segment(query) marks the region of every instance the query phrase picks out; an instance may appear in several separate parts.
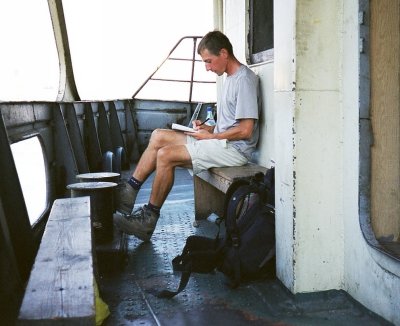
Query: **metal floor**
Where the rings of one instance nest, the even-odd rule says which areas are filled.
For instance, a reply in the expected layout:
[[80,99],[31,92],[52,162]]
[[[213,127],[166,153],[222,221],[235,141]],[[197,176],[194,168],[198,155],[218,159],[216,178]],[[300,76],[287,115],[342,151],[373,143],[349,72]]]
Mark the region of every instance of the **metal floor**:
[[[127,237],[127,260],[123,269],[102,275],[99,281],[102,299],[109,305],[111,314],[102,325],[233,325],[391,325],[357,303],[343,291],[331,291],[293,296],[277,279],[267,279],[242,285],[236,289],[230,289],[225,283],[225,279],[222,273],[206,274],[197,274],[193,273],[185,290],[172,299],[158,299],[153,292],[165,289],[176,290],[180,279],[180,273],[172,270],[171,260],[180,253],[188,236],[193,234],[214,236],[218,230],[214,223],[202,220],[197,228],[193,226],[194,216],[193,189],[192,178],[186,169],[178,169],[176,175],[175,185],[161,212],[161,217],[150,242],[144,243],[133,237]],[[147,202],[151,185],[150,179],[142,188],[137,201],[139,205]]]

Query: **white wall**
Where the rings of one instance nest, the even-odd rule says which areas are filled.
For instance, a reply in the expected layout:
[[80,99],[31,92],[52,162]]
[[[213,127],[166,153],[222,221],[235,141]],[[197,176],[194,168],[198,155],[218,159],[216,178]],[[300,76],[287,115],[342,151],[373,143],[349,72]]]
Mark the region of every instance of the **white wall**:
[[341,288],[343,280],[343,235],[341,193],[342,158],[342,132],[341,127],[342,115],[339,90],[340,49],[339,44],[341,21],[337,19],[340,9],[339,2],[323,1],[287,1],[275,2],[275,108],[277,120],[275,121],[276,139],[280,144],[276,145],[277,167],[277,236],[283,241],[278,246],[277,255],[278,261],[277,268],[278,276],[292,292],[306,292]]
[[358,301],[373,311],[395,324],[400,326],[400,263],[373,249],[366,242],[361,231],[359,221],[358,179],[359,171],[359,108],[359,37],[358,0],[344,1],[343,12],[343,65],[342,69],[343,134],[344,143],[343,158],[346,167],[343,171],[343,203],[345,272],[344,279],[344,289]]
[[327,1],[287,1],[275,2],[275,101],[276,149],[278,180],[277,196],[278,276],[293,293],[342,288],[363,305],[395,324],[400,324],[400,264],[372,248],[366,243],[360,228],[358,211],[359,145],[359,34],[358,0],[333,2]]
[[339,88],[340,83],[341,49],[340,43],[342,23],[341,18],[341,1],[315,1],[298,1],[296,7],[296,87],[294,121],[295,144],[294,155],[294,169],[296,173],[294,192],[295,197],[294,204],[296,211],[294,233],[296,239],[294,253],[296,281],[294,285],[294,292],[303,292],[341,288],[343,277],[343,257],[342,180],[342,146],[342,109]]
[[223,22],[224,24],[223,28],[223,32],[227,35],[231,42],[233,46],[234,53],[237,59],[243,63],[246,63],[245,51],[246,47],[246,15],[245,17],[246,9],[246,1],[240,0],[231,0],[227,1],[225,0],[223,7],[224,17]]
[[275,166],[275,159],[274,155],[275,151],[275,135],[274,112],[274,95],[273,88],[274,78],[273,80],[274,72],[274,66],[273,62],[263,64],[250,66],[253,71],[259,76],[260,82],[260,88],[262,107],[260,119],[260,137],[257,152],[255,156],[255,161],[260,165],[267,167]]
[[[280,0],[274,2],[275,31],[274,62],[252,67],[260,76],[264,102],[263,111],[266,115],[260,160],[274,160],[276,167],[276,224],[277,246],[277,276],[292,293],[319,291],[333,289],[343,289],[368,308],[394,323],[400,325],[400,264],[370,247],[363,238],[359,222],[359,191],[358,187],[359,169],[359,25],[358,0],[333,1],[327,0]],[[247,10],[244,0],[225,0],[223,9],[224,15],[224,31],[231,40],[238,58],[244,62],[246,52],[246,16]]]
[[[262,109],[260,123],[260,129],[261,137],[255,159],[257,163],[263,166],[269,167],[274,164],[274,122],[274,116],[273,103],[274,99],[273,88],[273,80],[274,70],[273,62],[251,66],[251,69],[260,77],[261,99],[263,104]],[[232,43],[235,55],[240,62],[246,64],[247,42],[246,44],[248,30],[248,26],[246,14],[248,10],[247,7],[247,1],[239,0],[232,0],[228,1],[224,1],[223,10],[224,14],[223,23],[223,31],[228,37]]]
[[295,24],[296,0],[289,1],[274,1],[274,100],[275,124],[276,190],[276,255],[277,273],[278,277],[289,290],[294,291],[295,284],[294,263],[295,240],[294,233],[294,218],[296,211],[294,204],[295,198],[294,191],[295,187],[294,170],[294,122],[296,75]]

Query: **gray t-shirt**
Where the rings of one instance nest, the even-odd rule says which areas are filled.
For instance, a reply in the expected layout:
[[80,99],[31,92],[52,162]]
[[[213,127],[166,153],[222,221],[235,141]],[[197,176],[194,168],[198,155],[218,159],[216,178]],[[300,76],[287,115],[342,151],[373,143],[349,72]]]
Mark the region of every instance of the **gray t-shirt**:
[[259,106],[259,81],[254,72],[245,65],[242,65],[234,74],[227,77],[224,83],[220,98],[218,99],[217,112],[217,122],[214,131],[216,133],[225,131],[239,124],[239,119],[256,119],[252,135],[250,139],[246,140],[230,141],[230,144],[246,157],[247,159],[251,159],[251,156],[256,147],[259,136],[259,126],[258,122],[260,109]]

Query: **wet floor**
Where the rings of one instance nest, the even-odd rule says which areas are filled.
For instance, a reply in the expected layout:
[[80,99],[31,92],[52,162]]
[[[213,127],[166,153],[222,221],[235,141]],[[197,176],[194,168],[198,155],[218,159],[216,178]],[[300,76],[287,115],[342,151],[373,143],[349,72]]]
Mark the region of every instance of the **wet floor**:
[[[176,290],[180,279],[180,273],[172,270],[171,260],[180,253],[188,236],[196,234],[214,237],[218,228],[213,222],[201,221],[198,227],[193,227],[194,215],[193,188],[192,179],[187,170],[179,169],[173,190],[162,209],[160,219],[150,242],[145,243],[133,237],[126,237],[126,260],[122,267],[113,269],[102,275],[99,280],[102,299],[109,305],[111,316],[103,323],[106,325],[257,325],[390,325],[357,303],[343,291],[331,291],[293,296],[277,279],[271,278],[243,284],[237,290],[228,287],[224,275],[218,271],[212,274],[197,274],[193,273],[185,290],[172,299],[159,299],[154,293],[164,289]],[[138,204],[147,203],[151,185],[150,181],[144,184],[137,200]]]

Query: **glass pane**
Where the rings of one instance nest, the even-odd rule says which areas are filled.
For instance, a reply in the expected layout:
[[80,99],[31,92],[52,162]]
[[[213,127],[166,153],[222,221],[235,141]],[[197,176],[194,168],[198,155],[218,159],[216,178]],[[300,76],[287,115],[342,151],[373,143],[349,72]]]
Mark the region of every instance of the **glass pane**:
[[253,0],[252,34],[253,33],[252,37],[253,41],[252,48],[252,53],[256,53],[264,51],[273,48],[273,0],[264,1],[266,0]]
[[189,87],[190,83],[182,82],[178,82],[156,81],[150,80],[146,85],[136,97],[142,99],[157,99],[171,101],[189,101]]
[[[163,61],[181,38],[190,35],[201,36],[213,29],[213,1],[181,0],[167,1],[157,0],[135,1],[128,0],[108,1],[87,0],[83,1],[64,1],[63,5],[68,33],[75,78],[81,99],[97,99],[130,98],[135,92]],[[192,58],[193,52],[193,39],[185,39],[175,50],[171,57]],[[150,96],[156,99],[157,92]],[[188,98],[188,93],[184,96]]]
[[192,63],[191,61],[171,60],[167,60],[154,75],[153,78],[169,79],[174,80],[181,80],[190,81],[191,75]]
[[210,103],[216,102],[216,93],[217,89],[215,84],[213,82],[212,84],[208,83],[194,83],[193,87],[192,100],[192,101],[197,102],[204,102],[202,103],[212,102]]
[[47,205],[47,192],[46,171],[44,158],[41,144],[38,137],[34,137],[15,143],[11,145],[13,156],[20,182],[30,221],[31,225],[36,223],[45,210]]
[[193,52],[194,42],[193,38],[186,38],[182,40],[175,50],[171,53],[171,57],[176,58],[185,59],[189,59],[191,60],[193,56]]
[[[164,81],[150,80],[136,97],[143,99],[179,100],[188,101],[189,99],[190,83],[192,65],[192,61],[171,60],[167,60],[152,77],[154,79],[163,79],[183,81],[188,81],[188,83]],[[216,74],[206,71],[205,66],[203,62],[195,62],[194,74],[193,79],[194,80],[192,98],[193,101],[216,102]]]
[[59,64],[57,51],[49,9],[47,1],[37,0],[1,0],[0,5],[0,42],[1,46],[0,59],[0,101],[41,100],[55,100],[58,92],[59,74]]
[[274,45],[273,34],[274,34],[273,17],[273,0],[251,0],[250,3],[249,20],[250,18],[249,43],[250,63],[255,63],[264,62],[271,59],[271,52],[266,53],[266,51],[273,49]]
[[[194,79],[197,81],[203,81],[213,82],[215,83],[217,75],[215,73],[206,70],[205,65],[203,62],[196,62],[195,65],[194,75]],[[214,84],[213,84],[215,88],[217,86]]]

